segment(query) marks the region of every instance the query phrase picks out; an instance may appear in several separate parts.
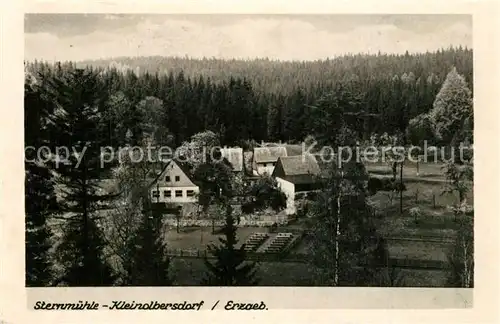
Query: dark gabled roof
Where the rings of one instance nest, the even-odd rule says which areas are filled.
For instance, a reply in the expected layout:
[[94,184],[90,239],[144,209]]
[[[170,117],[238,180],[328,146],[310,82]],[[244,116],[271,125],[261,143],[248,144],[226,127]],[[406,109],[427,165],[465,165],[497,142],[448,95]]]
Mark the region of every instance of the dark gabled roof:
[[293,156],[302,155],[304,150],[303,151],[303,146],[299,144],[295,144],[291,145],[292,144],[288,144],[283,146],[285,147],[287,154],[287,156]]
[[287,154],[285,147],[281,146],[277,147],[258,147],[254,148],[254,152],[253,159],[255,163],[259,163],[276,162],[280,156],[281,157],[286,156]]
[[321,171],[315,157],[309,154],[304,154],[304,155],[281,157],[279,159],[276,167],[273,173],[273,176],[281,178],[295,184],[300,184],[311,183],[315,182],[316,178],[320,173]]
[[303,146],[300,144],[290,144],[272,143],[268,143],[263,147],[258,147],[254,148],[254,162],[259,163],[276,162],[280,157],[287,156],[295,156],[302,155],[304,150]]
[[290,176],[310,174],[315,174],[313,175],[319,174],[320,170],[319,166],[314,156],[307,154],[302,155],[290,156],[280,158],[284,173],[284,175]]

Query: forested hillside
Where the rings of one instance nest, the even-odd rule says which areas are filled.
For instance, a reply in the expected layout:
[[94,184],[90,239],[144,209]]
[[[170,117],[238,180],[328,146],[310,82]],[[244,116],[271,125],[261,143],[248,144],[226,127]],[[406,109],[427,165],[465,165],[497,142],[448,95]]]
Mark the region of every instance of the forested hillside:
[[213,130],[221,135],[224,144],[238,144],[245,140],[268,140],[299,141],[304,139],[322,116],[315,116],[310,106],[316,104],[320,97],[338,87],[348,90],[351,109],[370,113],[372,117],[355,121],[351,127],[364,139],[372,133],[395,133],[406,129],[410,120],[418,115],[430,111],[436,96],[447,74],[454,66],[465,79],[472,91],[473,77],[472,49],[450,48],[431,53],[396,55],[383,54],[375,55],[348,55],[328,60],[309,62],[284,62],[262,59],[248,61],[159,57],[119,58],[112,60],[58,63],[54,65],[38,62],[29,62],[27,68],[34,73],[61,75],[77,67],[88,67],[100,73],[99,82],[107,91],[108,98],[103,108],[108,131],[107,144],[114,145],[122,143],[129,128],[136,138],[146,130],[154,131],[157,142],[165,143],[172,140],[178,145],[195,133],[206,130]]
[[[237,227],[243,242],[263,227],[243,230],[233,222],[238,217],[260,217],[252,204],[267,208],[277,220],[288,199],[271,176],[247,183],[247,175],[235,173],[226,163],[203,158],[202,148],[212,148],[224,145],[239,145],[246,149],[255,141],[310,141],[310,134],[320,143],[335,147],[353,146],[363,139],[372,145],[405,146],[430,140],[454,148],[460,143],[473,140],[472,79],[472,50],[459,48],[431,53],[409,55],[348,55],[331,60],[311,62],[231,61],[160,58],[118,59],[114,61],[63,63],[26,62],[24,106],[25,126],[26,282],[26,286],[164,286],[173,284],[256,285],[254,266],[239,267],[246,260],[245,253],[235,252]],[[392,179],[387,164],[380,171],[386,172],[368,191],[364,181],[369,178],[367,167],[357,159],[362,154],[357,152],[344,163],[325,163],[325,177],[319,177],[320,190],[304,197],[290,227],[298,238],[309,237],[300,259],[308,267],[286,264],[287,273],[296,268],[299,274],[288,280],[287,285],[308,284],[342,286],[395,286],[395,278],[379,278],[392,264],[391,248],[384,238],[396,228],[402,236],[433,232],[434,237],[443,237],[443,230],[457,232],[453,254],[447,262],[441,255],[429,261],[452,265],[450,286],[473,287],[472,209],[467,203],[473,177],[472,166],[467,160],[458,167],[453,159],[447,166],[445,176],[436,180],[433,186],[459,197],[439,206],[433,189],[426,183],[443,169],[435,163],[416,189],[405,196],[405,173],[411,165],[391,159]],[[143,157],[134,162],[131,155],[118,163],[103,163],[103,148],[131,145],[145,150],[151,140],[155,144],[178,148],[190,158],[193,182],[199,183],[200,194],[196,203],[201,220],[212,220],[211,236],[223,244],[212,249],[214,264],[205,259],[206,268],[196,273],[188,266],[176,263],[179,259],[172,249],[182,239],[171,239],[173,231],[164,232],[162,220],[166,214],[155,205],[149,189],[157,176],[156,165]],[[207,256],[202,231],[180,231],[181,210],[177,209],[175,235],[182,236],[186,246],[203,248],[196,257]],[[262,269],[263,286],[283,276],[283,270]],[[221,233],[227,238],[220,241],[215,228],[215,219],[226,221]],[[232,206],[233,197],[244,197],[238,202],[239,215]],[[393,205],[394,194],[399,191],[399,205]],[[398,227],[384,227],[383,221],[396,223]],[[403,251],[397,258],[405,260],[409,253]],[[191,281],[183,281],[181,277],[189,273]],[[362,265],[362,274],[352,271]],[[417,285],[429,286],[429,279]],[[208,207],[219,207],[214,213]],[[60,149],[68,149],[66,156]]]

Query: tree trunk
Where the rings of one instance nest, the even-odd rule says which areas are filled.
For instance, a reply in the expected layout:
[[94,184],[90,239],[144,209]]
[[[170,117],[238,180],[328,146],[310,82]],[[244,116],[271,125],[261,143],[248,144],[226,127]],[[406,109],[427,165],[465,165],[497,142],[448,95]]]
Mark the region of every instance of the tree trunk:
[[337,214],[336,227],[335,248],[335,257],[334,282],[334,286],[338,286],[339,274],[338,276],[339,268],[339,242],[340,230],[341,208],[341,192],[342,188],[341,188],[344,175],[344,171],[341,171],[341,176],[338,195],[337,196]]
[[459,204],[463,204],[465,200],[465,192],[461,191],[459,191]]
[[400,171],[400,212],[402,215],[403,211],[403,164],[404,166],[403,162],[401,162]]
[[394,182],[396,180],[397,172],[397,162],[393,162],[392,167],[393,178]]
[[468,263],[467,246],[465,240],[463,242],[463,250],[464,254],[463,259],[464,266],[463,277],[463,281],[462,286],[465,288],[469,288],[469,274]]

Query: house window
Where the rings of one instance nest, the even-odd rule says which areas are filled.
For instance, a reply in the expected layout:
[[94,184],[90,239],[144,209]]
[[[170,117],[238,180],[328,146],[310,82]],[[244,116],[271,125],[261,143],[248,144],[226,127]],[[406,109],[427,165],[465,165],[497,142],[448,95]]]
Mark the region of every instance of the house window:
[[171,197],[171,191],[169,190],[164,190],[163,192],[163,196],[166,197]]
[[175,193],[175,197],[182,197],[183,195],[182,194],[182,190],[176,190]]
[[175,176],[175,180],[176,182],[180,181],[180,176]]
[[166,182],[170,182],[171,181],[170,176],[166,176],[165,179]]
[[193,197],[194,195],[194,190],[187,190],[187,197]]
[[152,192],[152,196],[156,198],[160,197],[159,196],[159,191],[155,190],[153,191]]

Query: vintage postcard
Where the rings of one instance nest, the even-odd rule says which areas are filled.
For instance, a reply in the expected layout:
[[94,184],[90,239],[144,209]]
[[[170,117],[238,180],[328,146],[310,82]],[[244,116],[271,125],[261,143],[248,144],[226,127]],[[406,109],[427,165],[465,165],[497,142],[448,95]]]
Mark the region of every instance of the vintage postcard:
[[[218,7],[203,1],[196,3],[133,4],[33,2],[25,8],[11,8],[12,31],[4,26],[3,37],[17,38],[10,49],[19,53],[2,58],[3,89],[13,89],[5,98],[6,115],[3,139],[9,161],[2,165],[2,219],[3,265],[0,319],[10,323],[38,320],[50,322],[197,321],[249,320],[294,321],[387,321],[377,310],[398,308],[401,321],[454,321],[493,322],[498,268],[497,219],[497,145],[494,89],[498,81],[491,3],[453,3],[453,12],[445,6],[398,6],[390,3],[332,6],[283,2],[282,10],[269,5],[227,3]],[[359,309],[373,309],[374,316]],[[1,51],[7,54],[8,40]]]

